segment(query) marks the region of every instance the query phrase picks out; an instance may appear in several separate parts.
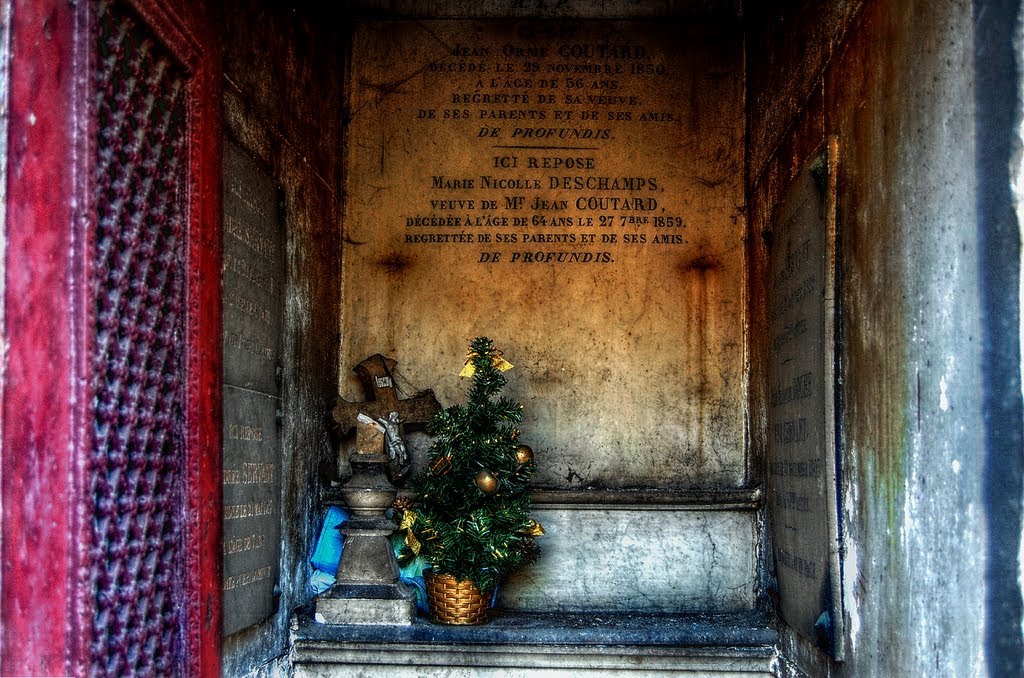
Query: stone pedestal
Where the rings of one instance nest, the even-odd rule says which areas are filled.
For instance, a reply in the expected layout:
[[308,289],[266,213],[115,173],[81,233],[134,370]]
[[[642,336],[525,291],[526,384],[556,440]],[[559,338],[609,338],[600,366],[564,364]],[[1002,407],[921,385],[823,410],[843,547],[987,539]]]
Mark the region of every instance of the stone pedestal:
[[411,624],[416,617],[415,597],[399,579],[397,565],[389,540],[393,527],[392,523],[385,517],[357,517],[349,520],[342,529],[345,539],[345,547],[334,586],[318,599],[316,607],[317,621],[330,624]]
[[368,441],[369,435],[361,438],[358,452],[351,457],[353,475],[336,496],[328,497],[327,502],[345,505],[354,516],[340,528],[346,539],[334,586],[318,598],[316,604],[316,621],[326,624],[411,625],[416,615],[415,597],[399,579],[398,567],[389,539],[395,527],[384,515],[398,493],[386,477],[387,455],[362,452],[379,444],[383,447],[383,433],[379,437]]

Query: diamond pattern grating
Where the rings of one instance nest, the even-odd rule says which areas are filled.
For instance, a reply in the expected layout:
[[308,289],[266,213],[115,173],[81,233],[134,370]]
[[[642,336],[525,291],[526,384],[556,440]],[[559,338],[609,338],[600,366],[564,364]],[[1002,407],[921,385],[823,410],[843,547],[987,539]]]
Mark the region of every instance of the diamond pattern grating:
[[186,184],[185,72],[130,12],[114,3],[103,2],[97,11],[95,191],[97,216],[91,284],[96,306],[96,341],[92,358],[95,442],[88,468],[94,512],[89,568],[94,604],[90,668],[91,675],[172,675],[178,672],[182,653],[180,628],[183,492],[181,485],[183,440]]

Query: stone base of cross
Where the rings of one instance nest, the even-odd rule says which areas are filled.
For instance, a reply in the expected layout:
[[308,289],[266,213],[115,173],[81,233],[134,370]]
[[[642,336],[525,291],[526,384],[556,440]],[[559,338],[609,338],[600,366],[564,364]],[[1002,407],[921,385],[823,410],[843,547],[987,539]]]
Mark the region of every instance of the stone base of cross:
[[379,624],[412,625],[416,615],[415,596],[400,580],[397,564],[390,541],[395,525],[384,516],[397,496],[397,490],[388,480],[386,469],[390,463],[403,463],[404,444],[399,423],[424,423],[441,407],[431,391],[426,391],[400,401],[394,390],[393,368],[396,362],[377,353],[355,367],[366,389],[367,402],[351,403],[340,399],[332,413],[337,426],[343,434],[356,427],[356,448],[349,460],[353,474],[339,491],[330,493],[325,502],[346,505],[353,515],[341,529],[346,538],[334,586],[316,599],[316,621],[329,624]]
[[340,528],[345,537],[344,546],[334,586],[316,599],[316,620],[328,624],[411,624],[415,618],[415,597],[399,579],[399,572],[390,541],[394,525],[384,514],[394,501],[397,491],[387,478],[385,470],[388,460],[384,426],[364,415],[359,415],[357,429],[364,448],[352,456],[353,476],[339,491],[341,502],[348,507],[353,516]]

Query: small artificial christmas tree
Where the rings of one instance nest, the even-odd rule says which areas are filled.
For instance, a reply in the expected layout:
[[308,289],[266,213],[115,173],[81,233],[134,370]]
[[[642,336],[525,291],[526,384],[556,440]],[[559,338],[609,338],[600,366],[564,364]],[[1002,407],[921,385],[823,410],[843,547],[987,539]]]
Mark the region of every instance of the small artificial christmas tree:
[[506,382],[501,370],[511,368],[486,336],[473,340],[464,374],[471,373],[472,382],[467,405],[454,405],[435,414],[427,428],[434,437],[428,467],[411,483],[418,496],[414,506],[403,511],[399,519],[406,532],[406,547],[425,558],[436,574],[449,575],[460,581],[469,580],[482,592],[493,591],[501,577],[535,560],[540,552],[534,538],[543,534],[543,528],[530,517],[531,502],[528,486],[536,468],[530,448],[517,442],[523,406],[499,395]]

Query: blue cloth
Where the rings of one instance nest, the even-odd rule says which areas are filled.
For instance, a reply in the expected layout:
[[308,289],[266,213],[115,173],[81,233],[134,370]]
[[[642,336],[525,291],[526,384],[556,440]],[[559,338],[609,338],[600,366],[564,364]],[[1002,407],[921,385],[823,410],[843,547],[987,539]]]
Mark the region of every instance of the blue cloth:
[[344,546],[344,538],[339,529],[349,517],[348,511],[336,506],[330,506],[327,511],[319,536],[309,561],[312,569],[309,585],[312,594],[317,595],[329,589],[333,584]]
[[313,595],[318,595],[333,586],[336,576],[317,569],[312,570],[309,586]]
[[319,537],[310,561],[313,568],[333,576],[337,571],[344,545],[344,538],[339,529],[349,517],[348,512],[337,506],[330,506],[327,511]]
[[[422,613],[428,612],[428,604],[423,570],[429,567],[426,561],[422,556],[417,556],[400,567],[400,580],[404,583],[415,593],[417,608]],[[391,538],[392,546],[396,556],[400,555],[404,546],[404,534],[394,534]]]
[[[340,507],[333,506],[328,508],[318,540],[309,562],[312,568],[309,586],[314,595],[318,595],[331,587],[334,583],[344,546],[344,538],[339,529],[349,517],[349,513]],[[417,609],[425,613],[427,609],[427,599],[424,579],[422,572],[427,563],[418,556],[400,568],[400,580],[408,586],[415,594]],[[404,537],[395,534],[392,538],[392,546],[396,555],[400,552],[404,543]]]

